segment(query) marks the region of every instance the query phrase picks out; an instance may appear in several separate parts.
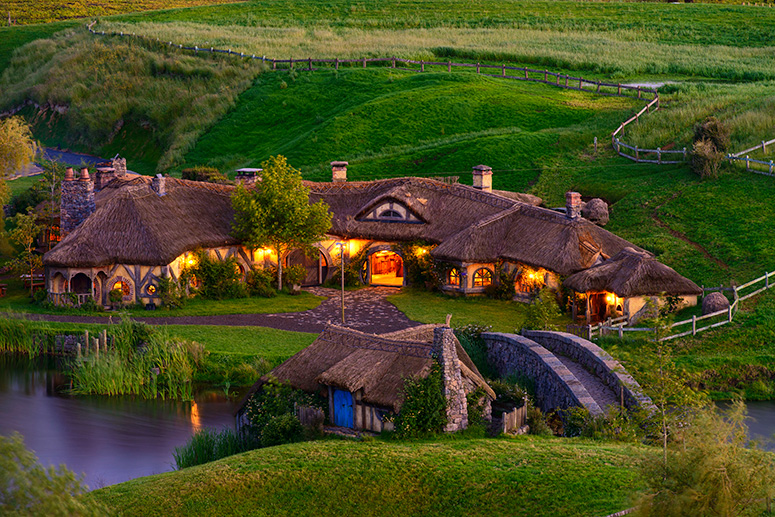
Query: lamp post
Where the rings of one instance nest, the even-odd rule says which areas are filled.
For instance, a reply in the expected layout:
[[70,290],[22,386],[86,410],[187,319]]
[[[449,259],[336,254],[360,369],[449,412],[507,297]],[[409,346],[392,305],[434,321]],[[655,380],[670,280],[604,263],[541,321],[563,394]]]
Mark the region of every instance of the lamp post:
[[340,251],[340,266],[341,288],[341,309],[342,323],[345,324],[345,304],[344,300],[345,286],[345,265],[344,246],[344,242],[337,242],[337,246],[339,247]]

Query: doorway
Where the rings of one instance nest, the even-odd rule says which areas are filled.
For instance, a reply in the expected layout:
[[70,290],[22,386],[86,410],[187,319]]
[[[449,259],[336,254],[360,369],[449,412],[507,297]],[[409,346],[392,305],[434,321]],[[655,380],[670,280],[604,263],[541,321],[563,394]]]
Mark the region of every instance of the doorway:
[[402,258],[395,252],[384,250],[372,254],[369,258],[369,262],[371,273],[371,284],[375,285],[404,286],[404,267]]
[[302,282],[301,286],[310,286],[319,285],[327,278],[328,272],[328,265],[324,255],[316,250],[315,254],[311,257],[307,255],[300,249],[296,249],[289,254],[287,258],[287,266],[301,265],[305,268],[307,273],[305,278]]

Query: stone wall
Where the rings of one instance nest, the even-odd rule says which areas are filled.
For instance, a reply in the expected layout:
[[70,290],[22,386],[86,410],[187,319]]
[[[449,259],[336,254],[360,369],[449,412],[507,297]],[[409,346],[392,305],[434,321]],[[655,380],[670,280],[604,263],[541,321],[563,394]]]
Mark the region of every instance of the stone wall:
[[645,395],[639,385],[618,361],[600,347],[585,339],[565,332],[537,331],[523,330],[522,334],[553,352],[569,358],[578,363],[588,371],[600,379],[618,395],[623,394],[625,407],[629,409],[654,406],[651,399]]
[[458,357],[456,349],[456,339],[451,328],[447,327],[434,328],[434,354],[441,366],[443,379],[444,393],[447,400],[447,424],[445,428],[445,432],[454,432],[468,428],[468,417],[466,393],[462,375],[460,370]]
[[482,337],[487,345],[489,363],[501,377],[516,374],[526,378],[534,383],[538,407],[545,412],[579,406],[586,408],[593,415],[603,414],[602,410],[579,381],[550,351],[528,338],[514,334],[498,333],[483,333]]

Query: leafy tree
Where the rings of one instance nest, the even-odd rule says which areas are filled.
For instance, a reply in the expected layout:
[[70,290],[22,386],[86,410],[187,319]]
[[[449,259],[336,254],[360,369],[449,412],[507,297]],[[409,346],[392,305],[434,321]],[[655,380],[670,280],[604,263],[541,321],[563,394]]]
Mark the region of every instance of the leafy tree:
[[42,228],[37,221],[38,217],[30,206],[26,214],[20,213],[13,217],[15,227],[10,233],[11,240],[21,247],[21,250],[16,258],[11,261],[11,268],[18,274],[30,274],[30,296],[33,297],[33,279],[34,271],[42,267],[42,260],[40,255],[35,252],[35,245],[37,236],[41,233]]
[[13,174],[23,169],[32,162],[38,149],[37,143],[33,140],[31,131],[29,127],[23,119],[19,117],[11,117],[4,120],[0,120],[0,177],[4,178]]
[[394,421],[395,427],[395,432],[398,437],[418,437],[432,435],[442,432],[447,423],[447,400],[444,394],[443,378],[440,364],[434,360],[430,372],[426,377],[411,377],[405,379],[402,394],[404,399],[399,412]]
[[232,203],[235,213],[235,219],[233,225],[233,235],[251,248],[269,247],[276,252],[278,259],[278,288],[282,290],[283,258],[288,251],[298,248],[311,251],[313,244],[323,238],[331,225],[331,215],[326,204],[322,200],[311,205],[309,201],[309,189],[303,185],[301,173],[287,164],[285,157],[276,155],[262,164],[263,171],[261,180],[255,188],[249,190],[239,185],[232,197]]
[[9,437],[0,436],[0,514],[7,515],[85,516],[90,515],[106,515],[107,509],[94,503],[85,504],[81,497],[88,489],[65,466],[44,468],[33,453],[24,447],[22,435],[15,433]]
[[562,315],[554,292],[550,288],[546,287],[540,290],[538,295],[528,307],[524,327],[533,330],[556,330],[556,325],[552,324]]

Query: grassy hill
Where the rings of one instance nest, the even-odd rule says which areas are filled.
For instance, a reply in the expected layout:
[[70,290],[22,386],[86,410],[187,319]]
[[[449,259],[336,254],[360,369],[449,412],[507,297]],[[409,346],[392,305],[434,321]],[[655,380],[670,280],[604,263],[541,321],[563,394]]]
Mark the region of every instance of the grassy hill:
[[367,514],[400,515],[471,515],[596,516],[609,514],[630,507],[629,496],[641,486],[634,469],[638,457],[650,451],[644,447],[569,439],[523,437],[516,439],[485,440],[462,439],[437,442],[359,442],[330,440],[275,447],[253,451],[201,466],[138,479],[92,492],[91,497],[104,503],[121,515],[344,515]]

